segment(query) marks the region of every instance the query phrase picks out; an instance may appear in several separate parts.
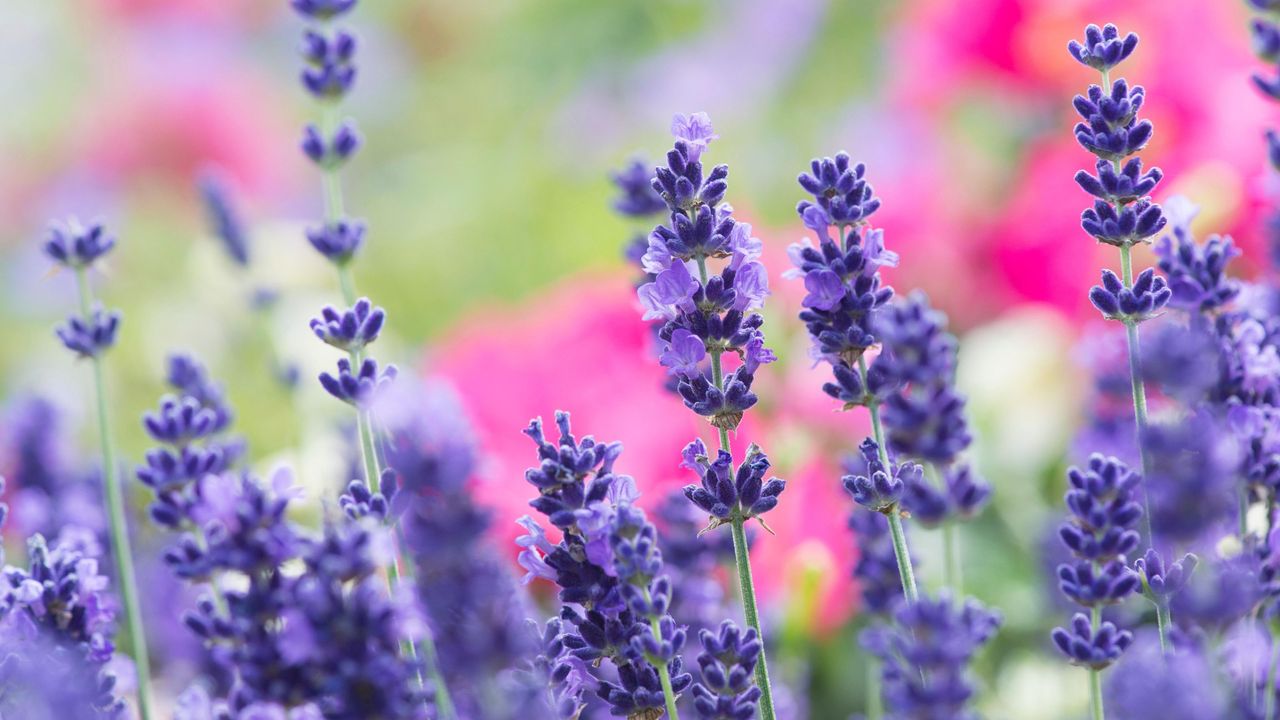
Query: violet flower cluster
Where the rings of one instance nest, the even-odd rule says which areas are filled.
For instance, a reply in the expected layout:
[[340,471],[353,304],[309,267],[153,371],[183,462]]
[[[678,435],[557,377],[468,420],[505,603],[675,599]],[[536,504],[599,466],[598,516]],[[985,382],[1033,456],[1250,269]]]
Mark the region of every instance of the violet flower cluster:
[[1068,472],[1070,487],[1065,498],[1072,515],[1060,528],[1059,536],[1075,559],[1058,567],[1059,589],[1069,600],[1086,609],[1092,616],[1081,613],[1075,614],[1069,628],[1056,628],[1051,635],[1055,645],[1074,664],[1100,670],[1115,662],[1132,641],[1132,632],[1118,629],[1112,622],[1099,622],[1103,608],[1121,601],[1139,589],[1141,580],[1127,565],[1126,554],[1136,549],[1141,540],[1136,527],[1143,511],[1137,497],[1140,476],[1117,459],[1094,455],[1085,469],[1073,467]]
[[[85,227],[73,218],[66,223],[52,225],[43,249],[46,255],[61,267],[75,272],[82,285],[85,281],[84,275],[115,247],[116,241],[99,222]],[[82,295],[83,300],[79,312],[70,315],[64,323],[56,328],[56,335],[65,347],[78,356],[88,358],[97,357],[114,345],[121,320],[119,311],[108,311],[99,303],[90,304],[87,295]]]
[[[751,235],[751,226],[734,220],[731,208],[722,202],[727,188],[728,166],[720,165],[705,173],[701,155],[716,136],[705,113],[676,117],[671,128],[677,139],[665,165],[657,168],[651,184],[667,205],[669,220],[652,230],[642,262],[646,271],[656,276],[637,290],[645,319],[662,319],[665,323],[658,334],[663,343],[659,362],[678,380],[678,391],[688,408],[705,417],[717,428],[726,431],[736,429],[744,412],[758,401],[751,389],[758,368],[777,359],[765,345],[759,309],[769,292],[767,272],[759,259],[763,244]],[[736,355],[740,362],[731,371],[721,365],[726,354]],[[728,260],[717,275],[708,270],[709,259]]]
[[[103,550],[93,535],[67,525],[58,541],[51,548],[40,533],[27,540],[27,565],[23,567],[4,565],[4,552],[0,549],[0,656],[0,715],[40,720],[113,720],[126,717],[126,705],[116,693],[116,677],[109,667],[114,658],[115,610],[108,579],[99,572],[98,562]],[[0,503],[0,529],[4,524],[9,506]],[[0,493],[4,488],[4,479],[0,477]]]
[[1161,310],[1172,295],[1165,282],[1149,268],[1132,280],[1128,253],[1135,244],[1147,243],[1167,224],[1162,210],[1149,196],[1164,175],[1157,167],[1144,171],[1142,160],[1132,156],[1144,148],[1154,132],[1150,121],[1137,118],[1146,96],[1143,86],[1130,87],[1124,79],[1111,80],[1111,70],[1132,54],[1139,41],[1133,32],[1121,37],[1114,25],[1099,28],[1092,25],[1086,28],[1084,44],[1073,40],[1068,49],[1079,62],[1102,73],[1103,85],[1091,85],[1085,95],[1077,95],[1072,103],[1081,119],[1073,131],[1079,145],[1098,157],[1093,175],[1083,169],[1074,176],[1078,185],[1095,200],[1081,215],[1082,228],[1099,242],[1122,248],[1124,278],[1108,270],[1102,270],[1102,284],[1091,289],[1090,300],[1104,317],[1134,324],[1150,318]]
[[[388,420],[385,453],[389,470],[375,499],[391,492],[389,509],[402,531],[406,555],[413,561],[413,582],[433,639],[441,673],[459,717],[481,717],[500,720],[534,716],[541,693],[531,696],[528,680],[514,671],[541,650],[541,639],[529,636],[525,622],[531,611],[504,559],[488,544],[492,523],[491,512],[477,503],[469,483],[478,460],[473,437],[456,399],[441,387],[417,390],[412,400]],[[363,488],[363,483],[353,482],[351,488]]]
[[[669,615],[672,587],[665,575],[655,530],[640,509],[633,504],[638,495],[632,478],[615,474],[613,467],[622,450],[619,443],[597,443],[590,435],[578,440],[572,433],[568,413],[558,412],[555,419],[560,438],[554,444],[545,437],[540,419],[532,420],[526,432],[538,447],[539,465],[526,471],[526,480],[540,492],[529,504],[564,534],[559,543],[552,543],[541,526],[528,515],[519,521],[528,533],[520,538],[520,564],[529,571],[526,581],[538,576],[555,582],[560,588],[562,635],[559,641],[567,651],[550,674],[554,678],[577,678],[578,661],[586,662],[594,681],[594,691],[615,715],[628,716],[672,710],[677,695],[690,687],[693,678],[683,671],[681,655],[686,633]],[[556,709],[571,711],[560,717],[575,717],[584,705],[568,704]],[[581,691],[562,688],[555,695],[562,699],[582,696]]]
[[968,706],[976,691],[967,666],[979,650],[995,633],[1001,622],[1001,616],[972,600],[960,605],[944,592],[934,599],[921,596],[916,602],[901,604],[893,614],[893,622],[863,631],[861,640],[864,647],[880,661],[883,692],[887,711],[885,717],[891,720],[922,720],[934,718],[950,718],[956,720],[972,720],[978,717]]
[[889,450],[898,455],[914,458],[942,471],[941,486],[916,478],[905,484],[902,502],[913,518],[925,527],[934,527],[955,519],[969,519],[978,514],[990,498],[991,488],[960,458],[972,441],[965,412],[965,400],[954,387],[957,340],[946,331],[946,316],[930,307],[923,293],[915,292],[903,302],[888,304],[878,314],[876,324],[883,341],[882,356],[874,363],[899,388],[884,399],[882,414]]
[[322,122],[305,126],[301,143],[302,152],[324,173],[326,216],[323,222],[306,230],[307,239],[315,250],[336,265],[343,266],[353,258],[363,244],[365,229],[364,222],[345,217],[337,172],[359,149],[360,138],[352,121],[340,119],[339,105],[352,88],[356,77],[355,57],[357,46],[356,37],[336,22],[356,6],[355,0],[292,0],[291,5],[297,13],[312,24],[303,37],[302,54],[306,64],[300,78],[304,88],[322,107]]

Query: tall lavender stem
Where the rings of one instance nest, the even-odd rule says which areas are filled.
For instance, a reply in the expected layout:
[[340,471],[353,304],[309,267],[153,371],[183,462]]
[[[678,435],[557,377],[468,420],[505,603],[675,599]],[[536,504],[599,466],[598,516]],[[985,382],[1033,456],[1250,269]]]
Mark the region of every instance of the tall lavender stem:
[[[904,595],[908,602],[913,603],[919,598],[912,563],[901,520],[901,513],[895,508],[887,514],[895,555]],[[886,468],[892,467],[890,463],[881,420],[879,403],[873,399],[867,405],[872,424],[873,438],[876,444],[881,464]],[[863,379],[864,387],[868,381],[868,370],[865,358],[860,356],[858,362],[859,372]]]
[[[1132,32],[1122,37],[1115,26],[1087,26],[1084,42],[1071,41],[1067,49],[1078,62],[1099,72],[1102,85],[1090,87],[1086,96],[1077,95],[1073,104],[1083,121],[1073,129],[1078,143],[1097,157],[1095,175],[1083,170],[1075,174],[1076,183],[1096,200],[1082,215],[1082,229],[1099,241],[1119,248],[1121,276],[1104,269],[1101,284],[1090,289],[1090,300],[1105,318],[1120,321],[1125,328],[1135,422],[1135,439],[1141,463],[1143,487],[1139,489],[1143,511],[1141,518],[1142,539],[1148,547],[1155,547],[1150,506],[1151,457],[1145,445],[1150,434],[1137,324],[1156,315],[1169,302],[1173,291],[1149,268],[1135,278],[1132,265],[1132,247],[1147,242],[1167,224],[1160,206],[1152,203],[1150,195],[1164,175],[1157,167],[1143,172],[1141,159],[1131,156],[1144,149],[1154,130],[1149,120],[1138,120],[1137,113],[1145,99],[1145,90],[1122,79],[1112,82],[1110,71],[1134,52],[1139,38]],[[1149,596],[1155,605],[1162,646],[1167,646],[1167,610],[1159,597]]]
[[[676,140],[663,165],[655,169],[651,185],[670,211],[668,221],[652,230],[641,263],[652,279],[636,290],[647,320],[659,319],[660,360],[677,382],[677,391],[689,409],[706,418],[719,434],[719,451],[713,461],[700,438],[686,447],[684,466],[701,474],[702,485],[689,485],[683,490],[692,503],[708,514],[710,530],[729,524],[735,549],[735,562],[746,622],[763,641],[744,525],[775,507],[786,483],[778,478],[763,479],[770,462],[753,444],[736,468],[728,436],[758,399],[751,389],[757,370],[777,357],[764,345],[763,318],[757,311],[769,293],[767,272],[760,260],[762,241],[751,236],[751,226],[737,221],[724,201],[729,167],[720,164],[704,174],[701,158],[709,143],[717,137],[706,114],[675,115],[671,128]],[[754,667],[761,717],[773,720],[775,711],[766,659],[762,650]],[[718,273],[708,272],[708,258],[727,260]],[[725,368],[725,354],[737,360],[736,367]]]
[[[750,628],[754,629],[759,637],[764,637],[760,624],[749,552],[745,531],[745,519],[740,512],[734,512],[730,520],[739,590],[746,622]],[[765,651],[762,646],[754,671],[757,685],[761,690],[759,706],[762,719],[771,720],[775,717],[770,679]],[[722,351],[709,351],[713,387],[722,392],[725,390],[722,363]],[[718,427],[719,449],[732,456],[731,444],[727,427]],[[706,259],[700,257],[697,262],[702,285],[706,285],[708,281]],[[735,471],[731,463],[728,474],[733,475]]]
[[[100,354],[94,353],[91,357],[94,377],[98,427],[103,460],[102,467],[104,494],[107,505],[112,551],[117,573],[117,581],[124,613],[124,628],[130,643],[137,676],[137,698],[139,714],[143,720],[152,718],[150,695],[151,668],[138,597],[136,574],[129,536],[123,491],[120,483],[106,395],[106,385],[103,361]],[[87,325],[93,322],[93,295],[85,265],[75,268],[81,318]]]
[[[303,17],[316,22],[316,29],[307,32],[303,52],[308,65],[302,76],[304,86],[321,104],[319,125],[305,128],[302,150],[321,170],[325,220],[321,226],[307,231],[312,246],[334,264],[344,302],[355,312],[362,302],[368,313],[368,300],[358,300],[350,263],[363,242],[364,224],[347,218],[339,170],[358,148],[361,141],[352,124],[341,119],[340,103],[354,83],[356,38],[345,30],[333,27],[332,19],[351,11],[357,0],[292,0],[292,5]],[[394,378],[394,369],[388,367],[379,376],[376,363],[363,352],[365,344],[375,338],[383,320],[379,317],[376,327],[366,328],[362,317],[360,328],[370,336],[344,338],[340,330],[316,331],[328,343],[348,351],[348,360],[340,361],[338,376],[322,375],[322,382],[333,395],[355,406],[358,438],[366,485],[373,494],[381,491],[382,469],[376,448],[372,408],[375,392]],[[436,704],[444,720],[455,718],[453,705],[436,659],[434,640],[428,631],[421,641],[435,688]],[[392,559],[384,570],[390,589],[401,579],[401,567],[410,565],[403,557],[403,541],[395,527],[391,535],[393,547]],[[405,643],[404,654],[415,659],[419,651],[413,643]],[[340,314],[327,308],[322,325]]]

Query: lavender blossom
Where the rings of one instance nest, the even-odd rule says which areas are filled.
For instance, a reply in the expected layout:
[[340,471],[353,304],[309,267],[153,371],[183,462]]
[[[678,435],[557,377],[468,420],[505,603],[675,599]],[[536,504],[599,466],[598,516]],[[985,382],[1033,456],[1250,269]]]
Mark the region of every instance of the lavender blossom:
[[310,325],[315,335],[326,344],[351,353],[361,352],[366,346],[376,340],[385,320],[385,313],[382,308],[376,307],[366,298],[360,298],[350,309],[341,311],[329,306],[322,309],[321,317],[312,319]]
[[476,443],[456,399],[443,388],[432,387],[404,392],[411,400],[402,407],[388,408],[384,425],[387,429],[385,452],[388,469],[380,488],[390,494],[390,518],[399,524],[405,556],[412,559],[414,586],[433,639],[440,670],[458,716],[516,720],[525,709],[513,691],[510,669],[526,665],[542,647],[526,630],[525,621],[530,612],[504,560],[488,542],[492,522],[491,513],[477,504],[469,482],[478,461]]
[[[765,346],[758,310],[769,292],[767,274],[759,259],[762,244],[751,236],[751,226],[734,221],[731,208],[721,203],[726,190],[727,166],[719,165],[704,176],[701,154],[715,136],[705,115],[677,116],[672,128],[678,139],[667,157],[667,165],[656,168],[652,186],[670,210],[669,222],[657,226],[650,235],[642,263],[653,278],[636,291],[647,318],[665,321],[659,333],[661,359],[678,381],[677,390],[688,408],[706,417],[718,430],[735,430],[744,412],[758,401],[751,388],[757,368],[777,359]],[[722,355],[734,353],[741,362],[732,371],[722,367]],[[728,259],[719,275],[708,272],[708,259]],[[701,361],[710,356],[709,368]]]
[[887,718],[899,720],[945,717],[966,720],[978,717],[967,707],[975,692],[967,665],[977,652],[995,633],[1001,622],[1001,616],[971,600],[959,606],[945,591],[936,600],[921,596],[915,603],[902,603],[894,613],[892,625],[867,629],[861,636],[862,645],[882,663],[881,678]]
[[247,233],[236,210],[232,205],[228,183],[220,173],[206,172],[199,177],[198,187],[211,228],[233,262],[242,267],[247,267],[250,259]]
[[692,677],[683,671],[679,653],[685,635],[668,615],[671,583],[662,573],[662,562],[654,528],[631,503],[637,495],[631,478],[613,474],[613,465],[622,450],[619,443],[597,443],[592,437],[574,438],[566,412],[555,415],[561,438],[556,445],[545,440],[540,419],[533,420],[526,432],[538,446],[540,465],[527,471],[526,478],[540,493],[530,504],[564,532],[562,541],[552,546],[532,520],[524,521],[529,537],[521,542],[523,565],[553,572],[562,605],[560,616],[566,628],[561,640],[571,655],[598,669],[605,659],[616,672],[616,679],[597,673],[596,694],[607,703],[615,714],[633,716],[639,713],[667,711],[674,716],[675,697],[692,683]]
[[0,644],[5,655],[0,661],[0,712],[16,717],[50,720],[65,718],[76,720],[124,718],[126,710],[124,702],[115,694],[115,677],[106,669],[114,654],[114,601],[108,596],[108,579],[98,572],[98,558],[85,552],[90,549],[62,542],[50,549],[42,536],[37,534],[28,539],[27,568],[5,567],[0,582]]
[[1093,455],[1086,469],[1072,467],[1068,472],[1069,488],[1065,501],[1072,514],[1059,530],[1060,539],[1076,559],[1058,567],[1059,588],[1068,599],[1093,611],[1093,620],[1081,613],[1074,616],[1070,630],[1058,627],[1052,634],[1055,645],[1074,663],[1099,671],[1115,660],[1131,641],[1132,635],[1107,622],[1099,625],[1102,606],[1119,602],[1140,588],[1141,580],[1127,567],[1125,554],[1134,550],[1140,539],[1135,527],[1142,514],[1141,505],[1135,500],[1141,477],[1117,459]]
[[755,717],[761,690],[751,681],[762,647],[754,629],[741,630],[731,621],[725,620],[716,634],[706,629],[699,635],[703,651],[697,656],[702,680],[693,686],[694,706],[699,716],[705,720],[749,720]]
[[380,372],[376,359],[366,358],[360,362],[358,370],[353,371],[351,362],[346,358],[342,358],[337,361],[337,374],[324,372],[319,375],[319,382],[330,395],[339,400],[362,410],[368,410],[389,388],[399,373],[395,365],[386,365]]
[[116,244],[116,239],[108,233],[102,223],[92,223],[86,228],[77,221],[72,219],[65,223],[56,223],[51,226],[46,240],[43,246],[44,253],[51,259],[63,267],[74,270],[90,267],[112,250]]
[[1182,648],[1166,655],[1152,642],[1139,642],[1111,674],[1106,686],[1108,716],[1120,720],[1138,720],[1142,718],[1157,717],[1173,720],[1196,720],[1213,717],[1228,717],[1227,695],[1219,684],[1213,664],[1204,653],[1193,647]]

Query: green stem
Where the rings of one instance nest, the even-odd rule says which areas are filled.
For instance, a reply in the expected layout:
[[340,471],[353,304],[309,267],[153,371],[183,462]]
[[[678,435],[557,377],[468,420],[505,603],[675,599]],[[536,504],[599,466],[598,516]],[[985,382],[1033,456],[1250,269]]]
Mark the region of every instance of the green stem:
[[[896,505],[885,514],[889,521],[895,556],[905,597],[909,603],[915,603],[918,597],[918,592],[899,509]],[[869,401],[867,405],[870,415],[874,439],[878,448],[879,458],[887,473],[891,467],[885,442],[878,404]],[[865,357],[861,355],[858,360],[859,370],[865,384],[867,376],[867,369]]]
[[[322,170],[322,187],[325,206],[325,218],[327,223],[333,223],[342,219],[345,215],[341,181],[336,167],[327,167]],[[327,102],[322,105],[322,111],[320,121],[320,130],[327,142],[336,131],[340,123],[340,110],[336,102]]]
[[[438,656],[432,635],[429,629],[420,642],[424,663],[434,685],[436,705],[442,720],[455,720],[457,716],[438,661]],[[362,458],[369,490],[374,493],[380,492],[381,470],[372,430],[373,422],[369,411],[357,410],[357,424]],[[393,590],[402,576],[401,566],[402,550],[399,535],[393,527],[392,532],[393,551],[391,560],[386,569],[388,588]],[[407,657],[417,660],[419,647],[407,641],[402,644],[402,650]],[[357,361],[358,355],[352,352],[353,363]]]
[[1271,641],[1272,649],[1270,661],[1268,668],[1268,675],[1265,685],[1265,693],[1263,698],[1264,720],[1275,720],[1275,698],[1277,665],[1280,660],[1280,646],[1272,631],[1269,635]]
[[[657,670],[663,691],[667,714],[671,720],[678,720],[679,716],[676,704],[677,697],[674,691],[667,663],[658,658],[649,658],[650,663],[654,665]],[[658,616],[653,616],[648,619],[655,640],[661,641],[662,634]],[[646,604],[651,605],[652,599],[648,588],[643,588],[643,594]]]
[[883,720],[883,702],[881,694],[881,667],[878,661],[867,655],[867,720]]
[[[1104,720],[1104,713],[1101,683],[1101,671],[1090,667],[1089,678],[1092,718],[1094,720]],[[1095,605],[1091,611],[1091,627],[1094,632],[1098,630],[1101,620],[1101,607]]]
[[1091,701],[1091,713],[1093,720],[1105,720],[1101,687],[1101,674],[1099,670],[1090,668],[1089,673],[1090,693]]
[[[755,670],[755,681],[761,692],[759,708],[761,720],[775,720],[775,714],[766,654],[763,648],[765,636],[760,625],[749,554],[744,526],[745,522],[739,511],[735,511],[731,525],[740,595],[747,624],[756,631],[763,646]],[[711,355],[712,381],[715,387],[721,388],[723,384],[723,370],[721,360],[721,351],[712,351]],[[719,428],[720,449],[732,453],[727,429]],[[697,262],[702,283],[706,284],[708,277],[705,257],[698,257]],[[731,466],[730,475],[734,472]]]
[[956,521],[947,521],[942,528],[942,535],[945,567],[944,572],[944,582],[958,602],[964,595],[962,565],[960,561],[960,540]]
[[[111,543],[120,595],[124,611],[124,630],[129,642],[137,675],[137,704],[141,720],[148,720],[152,717],[150,696],[151,670],[138,596],[136,575],[128,530],[123,490],[120,482],[109,416],[104,368],[101,356],[95,354],[92,359],[100,440],[103,459],[102,475],[109,522]],[[86,322],[90,321],[92,310],[92,292],[85,268],[77,268],[76,275],[81,315]]]
[[1157,622],[1161,649],[1163,654],[1168,654],[1171,650],[1169,642],[1168,635],[1171,624],[1171,615],[1167,600],[1157,600],[1155,602],[1157,614]]
[[1247,516],[1250,505],[1247,486],[1242,484],[1238,491],[1238,533],[1240,541],[1244,541],[1248,534],[1248,520]]
[[[744,527],[744,520],[736,515],[732,520],[731,526],[740,590],[746,622],[750,627],[755,629],[762,642],[764,637],[760,625],[746,537]],[[762,720],[775,720],[775,714],[771,690],[771,686],[765,653],[762,648],[755,670],[756,685],[761,689],[760,714]]]
[[[1148,480],[1151,472],[1149,452],[1143,447],[1148,427],[1148,417],[1146,395],[1142,367],[1137,324],[1130,320],[1125,320],[1128,356],[1134,409],[1135,413],[1136,441],[1142,468],[1144,486]],[[1149,493],[1145,487],[1142,493],[1144,509],[1142,520],[1144,537],[1148,545],[1153,545],[1154,539],[1150,514]],[[1133,287],[1133,276],[1130,247],[1126,245],[1120,248],[1121,265],[1123,280],[1126,287]]]

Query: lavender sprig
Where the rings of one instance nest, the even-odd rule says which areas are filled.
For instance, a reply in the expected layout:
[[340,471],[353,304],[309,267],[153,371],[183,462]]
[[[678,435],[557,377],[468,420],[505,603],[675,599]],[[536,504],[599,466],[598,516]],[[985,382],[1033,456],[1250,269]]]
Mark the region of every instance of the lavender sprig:
[[137,671],[137,700],[141,720],[151,719],[150,678],[151,668],[138,595],[136,574],[129,535],[123,490],[120,483],[106,395],[106,381],[102,355],[114,342],[119,320],[119,313],[106,313],[96,306],[88,274],[90,269],[115,246],[115,241],[98,222],[86,228],[73,219],[65,225],[54,225],[44,246],[45,253],[57,263],[75,273],[79,298],[79,317],[72,316],[64,327],[58,329],[58,335],[68,349],[92,362],[96,392],[97,417],[102,455],[102,474],[109,522],[112,551],[116,566],[119,591],[124,611],[124,628]]
[[[767,271],[759,260],[763,244],[751,235],[751,227],[732,218],[732,208],[722,202],[727,189],[728,166],[719,165],[706,172],[700,157],[717,136],[706,113],[674,116],[671,129],[676,140],[663,165],[656,168],[650,185],[666,204],[670,218],[651,232],[641,264],[655,277],[636,291],[646,318],[665,321],[659,332],[660,362],[677,381],[677,391],[688,408],[707,419],[720,436],[717,462],[704,461],[703,487],[689,486],[684,490],[692,502],[710,514],[709,530],[724,524],[730,525],[746,623],[762,638],[744,523],[772,509],[786,484],[779,480],[764,481],[762,475],[769,462],[757,449],[749,452],[738,472],[733,467],[729,431],[737,428],[744,414],[759,400],[751,390],[758,368],[777,359],[765,343],[759,310],[769,292]],[[766,658],[762,651],[755,669],[756,684],[761,688],[760,712],[764,720],[774,720],[774,706]],[[712,273],[708,260],[725,260],[719,274]],[[725,364],[725,356],[737,356],[737,366],[729,370]]]
[[571,655],[596,667],[606,658],[617,672],[617,680],[598,678],[596,694],[610,705],[613,714],[634,717],[664,709],[673,720],[677,720],[676,699],[693,681],[683,670],[679,654],[686,635],[670,616],[671,584],[665,575],[655,529],[632,503],[639,495],[631,478],[613,473],[621,448],[620,443],[598,443],[592,436],[574,437],[567,412],[556,412],[557,442],[547,440],[540,418],[532,421],[525,432],[538,445],[539,465],[526,471],[526,480],[540,492],[529,504],[563,532],[563,540],[553,545],[537,522],[526,516],[519,521],[528,534],[518,539],[521,565],[529,571],[526,582],[538,576],[553,581],[560,587],[561,619],[567,628],[561,640]]
[[[341,311],[328,307],[310,325],[321,340],[348,353],[349,357],[339,360],[337,375],[321,374],[320,383],[334,397],[355,406],[365,485],[371,494],[378,494],[384,472],[375,442],[374,402],[396,376],[395,366],[387,366],[379,373],[377,362],[366,354],[366,346],[376,338],[384,320],[382,309],[373,309],[368,299],[357,299],[350,263],[363,243],[365,224],[346,217],[339,170],[356,153],[361,141],[351,121],[341,119],[340,103],[353,86],[356,75],[355,59],[357,38],[333,21],[354,9],[358,0],[291,0],[294,10],[314,24],[305,34],[301,52],[307,64],[301,75],[302,86],[321,104],[320,124],[306,126],[300,149],[322,172],[325,214],[323,224],[307,229],[308,240],[336,269],[344,301],[350,309]],[[433,638],[427,633],[422,639],[423,651],[430,661],[427,669],[435,684],[436,704],[445,720],[455,718],[455,709],[437,662]],[[389,586],[394,586],[407,562],[401,556],[402,537],[394,528],[394,518],[386,518],[393,525],[392,542],[396,548],[386,569]],[[406,653],[415,658],[418,651],[414,644],[405,644]]]
[[908,602],[915,602],[918,592],[901,517],[900,503],[904,489],[899,466],[890,461],[881,412],[882,403],[897,390],[899,382],[885,370],[888,353],[881,353],[869,368],[864,354],[881,341],[876,314],[892,299],[894,289],[882,285],[879,268],[897,266],[898,256],[884,247],[883,231],[870,229],[868,219],[881,205],[866,177],[866,166],[852,163],[849,155],[839,152],[836,156],[812,160],[810,173],[800,173],[799,184],[814,197],[797,204],[797,214],[818,239],[817,248],[808,239],[787,248],[794,269],[788,272],[789,277],[802,277],[807,292],[800,315],[812,340],[811,353],[815,359],[831,365],[834,381],[826,383],[822,389],[849,409],[865,405],[870,416],[874,437],[863,447],[876,453],[876,467],[860,479],[850,476],[844,484],[864,505],[888,517],[903,592]]
[[[1120,248],[1121,276],[1102,270],[1102,284],[1091,289],[1090,300],[1106,319],[1118,320],[1125,325],[1139,450],[1144,476],[1150,472],[1142,440],[1148,426],[1147,405],[1137,325],[1155,315],[1168,303],[1173,293],[1151,268],[1134,278],[1131,256],[1133,246],[1147,242],[1167,224],[1161,208],[1148,197],[1163,176],[1155,167],[1143,173],[1141,159],[1128,157],[1144,149],[1154,130],[1150,121],[1138,119],[1137,114],[1145,99],[1145,90],[1140,86],[1130,87],[1124,79],[1112,81],[1111,70],[1135,51],[1139,37],[1133,33],[1122,36],[1113,24],[1100,29],[1092,25],[1086,28],[1084,44],[1072,41],[1068,50],[1080,63],[1101,72],[1101,85],[1090,85],[1086,95],[1077,95],[1072,103],[1082,120],[1074,130],[1078,144],[1098,157],[1094,175],[1082,169],[1075,176],[1076,183],[1095,198],[1093,206],[1082,213],[1081,227],[1098,241]],[[1144,534],[1149,544],[1152,537],[1150,512],[1144,514]]]
[[[1151,457],[1145,446],[1149,423],[1138,324],[1157,315],[1173,296],[1172,290],[1149,267],[1134,278],[1131,255],[1133,246],[1148,242],[1167,222],[1159,205],[1148,197],[1163,176],[1155,167],[1143,173],[1141,159],[1128,157],[1143,149],[1154,131],[1150,121],[1136,117],[1146,97],[1142,86],[1130,87],[1123,78],[1112,82],[1111,70],[1134,52],[1139,40],[1134,32],[1122,36],[1113,24],[1100,30],[1094,24],[1086,28],[1084,45],[1072,41],[1068,51],[1081,63],[1101,72],[1101,85],[1090,85],[1086,96],[1077,95],[1072,103],[1082,120],[1073,131],[1080,146],[1097,156],[1096,176],[1082,170],[1075,175],[1076,183],[1095,198],[1093,206],[1082,213],[1081,226],[1095,240],[1120,248],[1121,277],[1104,268],[1101,285],[1092,288],[1088,297],[1104,318],[1121,322],[1125,327],[1137,446],[1144,478],[1151,475]],[[1141,495],[1146,510],[1142,515],[1143,534],[1148,545],[1155,545],[1148,491]],[[1157,616],[1162,643],[1167,642],[1166,612],[1157,605]]]
[[1051,636],[1058,648],[1072,663],[1088,668],[1094,720],[1102,720],[1103,712],[1099,673],[1118,658],[1132,641],[1132,634],[1102,620],[1103,607],[1120,601],[1140,588],[1141,580],[1127,565],[1125,555],[1138,547],[1141,538],[1135,529],[1143,511],[1136,498],[1142,478],[1117,459],[1095,455],[1090,458],[1087,469],[1071,468],[1068,472],[1070,487],[1066,495],[1066,503],[1072,514],[1059,530],[1060,539],[1076,559],[1058,567],[1059,588],[1068,599],[1088,609],[1089,615],[1075,614],[1070,629],[1058,627]]
[[906,720],[914,718],[950,718],[956,720],[974,720],[977,716],[967,708],[974,693],[967,666],[977,652],[995,633],[1001,622],[999,613],[988,610],[972,600],[960,606],[944,592],[935,599],[923,597],[914,602],[901,604],[893,614],[893,624],[864,630],[861,638],[863,646],[881,662],[881,680],[892,720]]

